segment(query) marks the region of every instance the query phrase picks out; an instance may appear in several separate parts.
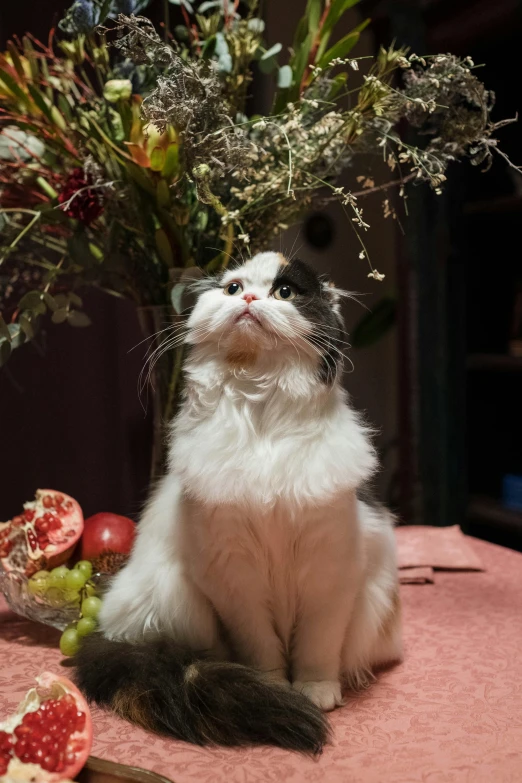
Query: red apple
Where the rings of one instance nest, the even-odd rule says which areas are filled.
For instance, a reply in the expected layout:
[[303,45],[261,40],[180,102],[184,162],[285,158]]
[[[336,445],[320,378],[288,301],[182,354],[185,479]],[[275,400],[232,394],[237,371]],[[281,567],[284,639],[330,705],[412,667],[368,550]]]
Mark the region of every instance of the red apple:
[[136,531],[135,523],[129,518],[108,512],[100,512],[85,520],[83,534],[81,540],[81,559],[91,561],[107,551],[121,554],[130,554]]

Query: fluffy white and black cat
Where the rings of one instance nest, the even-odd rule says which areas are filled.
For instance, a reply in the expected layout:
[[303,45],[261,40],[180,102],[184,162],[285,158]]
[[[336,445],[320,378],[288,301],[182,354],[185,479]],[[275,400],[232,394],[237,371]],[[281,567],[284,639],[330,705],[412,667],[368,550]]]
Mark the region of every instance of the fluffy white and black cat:
[[172,426],[168,473],[157,486],[139,524],[139,534],[129,562],[115,578],[102,604],[101,633],[87,639],[76,661],[78,682],[89,698],[146,727],[193,743],[237,745],[264,743],[317,753],[328,737],[327,725],[322,712],[343,704],[342,688],[365,685],[375,666],[401,658],[401,634],[395,547],[391,516],[384,508],[366,504],[356,493],[377,467],[368,432],[352,409],[339,381],[343,342],[338,290],[300,261],[287,262],[280,253],[265,252],[203,285],[186,328],[185,398]]

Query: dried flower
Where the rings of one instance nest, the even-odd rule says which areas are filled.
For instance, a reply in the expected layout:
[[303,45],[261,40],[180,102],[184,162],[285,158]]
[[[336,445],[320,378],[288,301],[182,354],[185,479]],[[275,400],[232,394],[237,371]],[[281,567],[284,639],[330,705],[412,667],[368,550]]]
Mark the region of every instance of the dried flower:
[[70,217],[78,220],[86,226],[89,226],[103,211],[103,205],[100,195],[92,190],[92,182],[85,175],[84,171],[79,168],[75,168],[71,173],[67,179],[63,189],[57,198],[64,212]]

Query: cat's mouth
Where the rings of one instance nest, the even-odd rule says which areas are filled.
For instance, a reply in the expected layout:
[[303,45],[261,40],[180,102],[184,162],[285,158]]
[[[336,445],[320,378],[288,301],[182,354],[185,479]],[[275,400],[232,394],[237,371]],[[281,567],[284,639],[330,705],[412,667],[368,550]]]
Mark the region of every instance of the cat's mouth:
[[235,323],[244,322],[252,322],[261,325],[261,322],[257,315],[256,315],[248,308],[237,315],[235,319]]

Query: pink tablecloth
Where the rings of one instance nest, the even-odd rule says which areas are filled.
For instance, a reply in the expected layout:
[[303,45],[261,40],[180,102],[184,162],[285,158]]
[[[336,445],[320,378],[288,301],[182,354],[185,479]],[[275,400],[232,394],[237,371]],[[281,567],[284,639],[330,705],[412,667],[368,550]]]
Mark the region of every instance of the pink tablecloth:
[[[179,783],[264,783],[271,781],[290,783],[477,783],[520,783],[522,779],[522,555],[481,541],[470,540],[486,571],[482,573],[439,573],[435,585],[402,585],[406,650],[405,663],[380,675],[379,680],[369,691],[352,698],[347,706],[331,715],[335,738],[318,761],[270,748],[242,750],[201,749],[156,737],[95,709],[94,714],[95,735],[93,753],[107,759],[138,765],[161,773]],[[54,631],[16,618],[0,607],[0,716],[15,706],[37,673],[45,669],[62,670]]]

